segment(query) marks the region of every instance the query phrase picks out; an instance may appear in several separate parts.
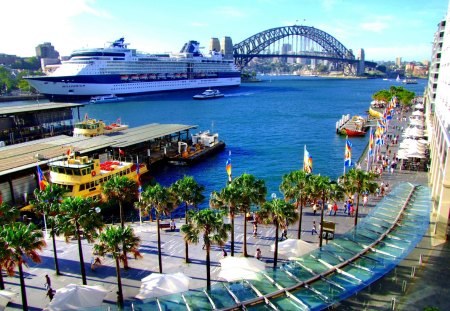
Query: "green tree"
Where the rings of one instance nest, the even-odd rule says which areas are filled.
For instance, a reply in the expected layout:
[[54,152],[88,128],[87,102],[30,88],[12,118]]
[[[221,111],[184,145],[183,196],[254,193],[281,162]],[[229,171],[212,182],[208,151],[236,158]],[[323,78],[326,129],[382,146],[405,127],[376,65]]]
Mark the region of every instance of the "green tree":
[[81,240],[82,236],[90,243],[92,243],[97,235],[97,230],[101,230],[103,227],[103,222],[99,213],[95,210],[95,206],[98,202],[90,198],[74,197],[65,197],[60,206],[60,212],[61,214],[56,217],[56,222],[59,229],[64,235],[66,242],[68,242],[73,237],[77,239],[79,253],[80,267],[83,285],[87,285],[86,276],[86,272],[84,262]]
[[230,219],[231,225],[231,256],[234,256],[234,246],[235,242],[234,233],[235,216],[239,205],[241,200],[240,193],[236,187],[234,183],[229,183],[226,187],[222,189],[219,193],[215,191],[212,192],[210,198],[210,207],[218,209],[228,213]]
[[[185,223],[188,223],[188,215],[189,206],[193,206],[196,210],[197,207],[205,198],[202,193],[205,187],[198,184],[193,177],[189,176],[185,176],[181,179],[176,181],[171,187],[172,192],[174,193],[177,198],[178,202],[184,203],[185,207]],[[188,245],[187,241],[185,241],[185,262],[189,263]]]
[[159,227],[161,215],[167,216],[172,210],[176,201],[175,197],[169,188],[163,187],[158,183],[153,186],[149,186],[142,192],[141,196],[141,200],[145,205],[148,212],[151,213],[152,209],[155,211],[157,224],[157,231],[158,253],[159,269],[159,273],[162,273],[161,243],[160,226]]
[[320,224],[320,228],[319,247],[322,247],[323,237],[323,224],[325,205],[328,199],[330,198],[332,189],[331,186],[331,182],[328,176],[313,175],[313,190],[316,197],[321,199],[322,203],[321,214]]
[[210,260],[210,255],[211,245],[215,244],[221,246],[223,246],[228,238],[228,233],[231,229],[230,224],[225,224],[223,220],[223,214],[209,209],[205,209],[196,213],[192,211],[190,211],[189,223],[181,226],[181,231],[184,235],[184,240],[189,243],[198,244],[201,237],[205,246],[206,254],[207,289],[211,290]]
[[0,243],[3,247],[1,253],[7,261],[3,263],[8,275],[12,276],[16,273],[14,271],[16,266],[18,266],[22,299],[22,310],[28,310],[25,282],[23,271],[23,264],[28,268],[27,260],[28,258],[37,263],[42,261],[37,251],[41,251],[47,245],[43,239],[42,231],[37,229],[37,227],[33,224],[26,225],[19,222],[2,225],[0,233]]
[[240,176],[234,179],[232,182],[238,190],[240,197],[240,204],[238,205],[239,211],[244,214],[244,229],[243,254],[246,258],[248,256],[247,249],[247,227],[246,214],[249,213],[252,205],[260,205],[264,203],[267,192],[264,180],[257,179],[251,174],[244,173]]
[[[11,206],[5,202],[1,202],[3,203],[0,203],[0,226],[11,223],[15,222],[20,215],[20,211],[15,206]],[[0,256],[0,289],[3,290],[5,289],[4,282],[2,274],[2,263],[5,258],[7,257],[3,257],[1,253]]]
[[370,194],[375,193],[376,189],[378,188],[378,184],[374,180],[378,175],[374,173],[359,169],[350,169],[343,177],[343,186],[348,193],[357,194],[356,206],[355,215],[354,225],[357,225],[359,206],[359,201],[361,193],[366,193]]
[[129,201],[133,200],[137,197],[138,186],[136,182],[132,180],[125,176],[115,176],[110,179],[103,185],[102,192],[106,199],[112,199],[117,201],[119,205],[120,218],[122,229],[124,226],[124,222],[123,203]]
[[[117,201],[119,205],[119,211],[120,215],[121,227],[124,228],[124,219],[123,204],[126,202],[131,201],[135,199],[138,192],[138,184],[134,181],[125,176],[115,176],[110,179],[103,185],[102,192],[106,199],[112,199]],[[126,249],[123,248],[124,252],[123,257],[124,269],[128,269],[128,265],[127,254],[125,253]]]
[[302,170],[297,170],[284,175],[282,178],[282,182],[280,186],[280,190],[284,195],[285,199],[288,201],[294,201],[295,206],[298,210],[299,221],[298,226],[298,233],[297,238],[301,240],[302,224],[302,220],[303,208],[305,203],[308,198],[308,184],[310,175]]
[[124,251],[126,248],[126,253],[132,252],[136,258],[142,258],[142,256],[138,250],[140,243],[140,238],[135,235],[131,227],[125,227],[125,228],[113,226],[108,226],[104,232],[99,234],[98,241],[93,248],[101,257],[110,253],[115,261],[118,289],[118,303],[121,309],[124,304],[122,286],[120,268],[120,261],[123,256]]
[[298,216],[295,211],[295,206],[290,203],[278,198],[273,198],[272,200],[264,203],[258,213],[264,224],[273,224],[275,227],[275,242],[274,261],[273,268],[275,269],[277,265],[278,249],[279,229],[286,227],[290,224],[294,223],[298,218]]
[[50,232],[52,239],[54,260],[56,275],[61,275],[58,262],[56,246],[56,241],[55,218],[59,213],[59,207],[62,201],[64,195],[67,191],[66,189],[57,185],[52,185],[48,184],[45,189],[41,191],[39,188],[35,189],[34,194],[35,199],[30,202],[34,208],[36,213],[45,217],[47,221],[50,226]]

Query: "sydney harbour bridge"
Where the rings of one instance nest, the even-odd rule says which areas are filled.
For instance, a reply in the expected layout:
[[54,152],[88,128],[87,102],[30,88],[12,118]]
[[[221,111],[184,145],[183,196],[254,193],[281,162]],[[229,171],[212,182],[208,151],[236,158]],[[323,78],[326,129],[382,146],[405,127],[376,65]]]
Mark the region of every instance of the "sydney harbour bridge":
[[329,34],[319,29],[310,26],[294,25],[293,26],[279,27],[266,30],[252,36],[233,46],[233,56],[237,67],[242,69],[254,58],[281,58],[314,59],[325,60],[332,64],[337,68],[342,68],[345,75],[355,75],[364,73],[364,67],[375,67],[376,63],[365,61],[363,52],[355,56],[352,50],[347,48],[335,38]]

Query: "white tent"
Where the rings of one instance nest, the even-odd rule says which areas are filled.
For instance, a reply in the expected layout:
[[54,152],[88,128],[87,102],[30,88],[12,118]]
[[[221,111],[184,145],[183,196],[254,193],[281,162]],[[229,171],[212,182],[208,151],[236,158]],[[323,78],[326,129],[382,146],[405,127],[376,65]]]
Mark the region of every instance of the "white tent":
[[57,290],[52,301],[49,304],[44,310],[47,311],[72,310],[91,308],[100,306],[102,303],[104,298],[109,291],[102,286],[98,285],[94,286],[70,284]]
[[230,282],[238,280],[247,279],[257,279],[258,275],[258,272],[265,270],[265,263],[255,258],[249,257],[233,257],[229,256],[225,258],[220,260],[221,265],[221,269],[218,277]]
[[[308,242],[302,240],[296,239],[288,239],[278,243],[278,254],[287,256],[288,258],[295,257],[299,257],[316,249],[316,246]],[[271,251],[275,251],[275,244],[271,244]]]
[[13,298],[17,295],[17,293],[5,290],[0,290],[0,310],[4,310],[4,309],[6,306],[11,300]]
[[191,278],[180,272],[171,274],[167,274],[153,273],[146,277],[141,280],[141,285],[139,293],[135,297],[139,299],[145,299],[167,295],[186,291],[189,289],[189,285]]

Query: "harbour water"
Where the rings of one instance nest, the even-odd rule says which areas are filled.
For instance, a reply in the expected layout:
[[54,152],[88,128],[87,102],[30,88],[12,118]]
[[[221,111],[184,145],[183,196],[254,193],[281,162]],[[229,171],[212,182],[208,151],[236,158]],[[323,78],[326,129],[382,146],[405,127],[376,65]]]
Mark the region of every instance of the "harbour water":
[[[334,180],[343,173],[344,142],[346,138],[335,134],[335,124],[343,114],[366,115],[373,93],[382,89],[388,89],[391,85],[402,86],[421,95],[426,85],[426,80],[418,80],[418,84],[402,84],[395,81],[384,81],[380,79],[340,79],[313,77],[273,76],[264,76],[261,83],[243,84],[237,88],[223,90],[224,98],[214,100],[194,101],[191,97],[203,90],[193,90],[158,94],[142,97],[127,98],[126,101],[101,104],[88,104],[79,110],[82,117],[87,113],[90,117],[112,122],[119,118],[131,127],[152,123],[172,123],[198,125],[198,130],[208,130],[219,133],[219,138],[225,141],[227,147],[223,152],[190,167],[164,167],[151,173],[160,184],[168,185],[185,175],[194,176],[197,181],[205,186],[205,197],[213,190],[219,190],[226,185],[227,178],[225,163],[231,151],[232,173],[234,177],[246,172],[266,181],[269,195],[274,192],[280,195],[278,188],[283,175],[293,170],[302,168],[304,144],[313,158],[313,173],[330,176]],[[368,141],[368,136],[360,138],[352,138],[353,148],[352,160],[356,162]]]

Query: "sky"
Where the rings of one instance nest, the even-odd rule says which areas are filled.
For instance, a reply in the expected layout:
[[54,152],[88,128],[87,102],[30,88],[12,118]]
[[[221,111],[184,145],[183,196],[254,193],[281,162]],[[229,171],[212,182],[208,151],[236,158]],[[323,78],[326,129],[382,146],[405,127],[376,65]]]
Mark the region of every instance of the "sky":
[[184,43],[190,40],[196,40],[207,49],[211,37],[230,36],[236,44],[262,31],[278,27],[297,25],[311,26],[326,32],[338,40],[346,47],[355,51],[360,48],[365,49],[366,60],[387,61],[400,57],[405,61],[421,61],[431,58],[431,48],[438,23],[446,16],[449,0],[252,0],[230,0],[224,1],[198,0],[42,0],[7,0],[0,4],[0,29],[2,29],[0,52],[24,57],[35,56],[35,46],[49,41],[61,55],[69,55],[75,49],[101,47],[123,36],[131,48],[146,52],[179,52]]

